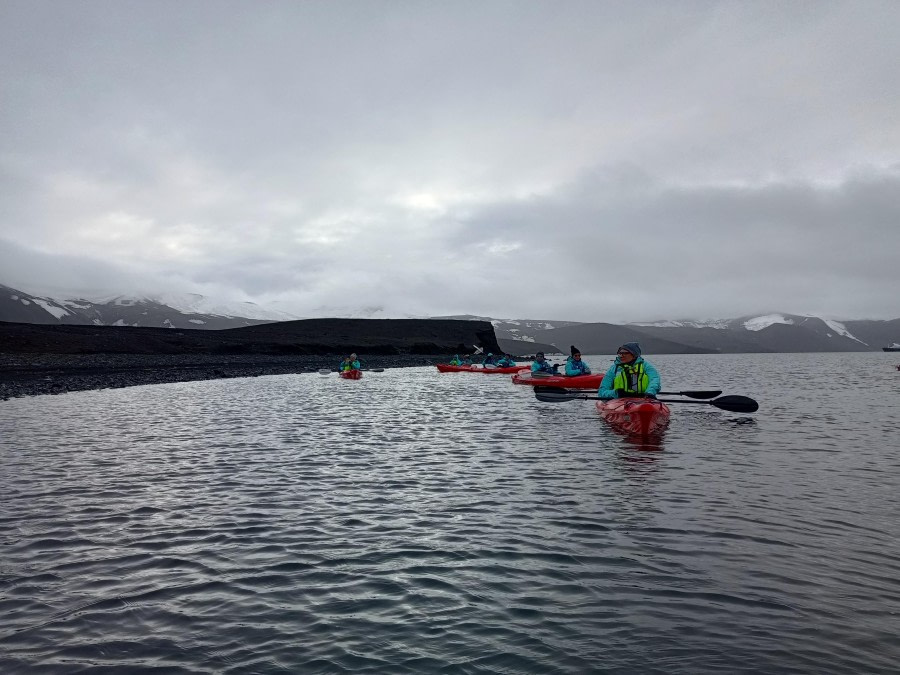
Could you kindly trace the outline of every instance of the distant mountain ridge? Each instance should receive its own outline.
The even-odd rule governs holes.
[[[536,344],[555,346],[560,353],[567,354],[571,345],[577,346],[584,354],[610,354],[625,341],[639,341],[646,353],[683,353],[832,352],[878,351],[900,339],[900,319],[839,321],[817,317],[782,313],[771,313],[758,316],[746,316],[733,319],[672,320],[623,324],[562,322],[531,320],[492,320],[499,343],[512,354],[534,354]],[[540,327],[542,323],[553,325],[550,329]]]
[[[610,353],[625,341],[638,341],[647,353],[701,354],[710,353],[880,351],[885,346],[900,342],[900,319],[839,321],[817,317],[782,313],[770,313],[727,319],[678,319],[621,324],[543,319],[502,319],[472,315],[434,316],[433,320],[462,320],[491,322],[501,349],[515,355],[528,355],[538,351],[568,353],[570,345],[575,345],[584,353]],[[162,294],[152,298],[111,295],[103,297],[65,299],[37,295],[0,284],[0,321],[39,324],[94,325],[218,330],[301,319],[289,313],[252,303],[223,303],[197,294]],[[381,306],[334,312],[338,318],[380,318]]]
[[[187,294],[169,294],[154,298],[115,295],[99,298],[76,298],[70,299],[39,296],[0,284],[0,321],[41,324],[90,325],[173,328],[188,329],[227,329],[273,322],[293,320],[299,318],[290,314],[267,309],[253,303],[217,303],[201,295]]]

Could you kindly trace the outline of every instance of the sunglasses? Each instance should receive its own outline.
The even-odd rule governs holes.
[[[618,356],[633,355],[631,352],[625,351],[618,351],[617,354]]]

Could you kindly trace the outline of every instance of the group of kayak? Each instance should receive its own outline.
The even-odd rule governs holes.
[[[589,365],[582,359],[580,350],[572,345],[562,373],[559,369],[561,364],[552,364],[547,361],[543,352],[538,352],[530,368],[519,365],[502,366],[484,363],[479,367],[473,364],[461,362],[457,357],[448,364],[437,365],[439,372],[472,371],[486,373],[512,372],[512,383],[564,390],[597,390],[597,408],[604,419],[621,431],[645,436],[660,433],[668,423],[671,409],[656,397],[661,388],[660,376],[655,367],[642,357],[640,345],[636,342],[627,342],[617,349],[615,361],[604,374],[593,374]]]

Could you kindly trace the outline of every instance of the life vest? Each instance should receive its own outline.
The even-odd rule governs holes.
[[[649,378],[644,370],[642,361],[632,365],[618,364],[612,388],[617,390],[622,389],[631,394],[644,394],[649,384]]]

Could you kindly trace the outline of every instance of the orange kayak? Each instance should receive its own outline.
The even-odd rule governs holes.
[[[512,383],[519,384],[537,386],[536,385],[562,388],[581,389],[598,389],[602,381],[604,374],[580,375],[576,376],[554,375],[536,376],[529,371],[518,373],[512,376]]]
[[[340,378],[357,380],[362,377],[362,372],[357,369],[351,369],[353,370],[341,371],[339,374]]]
[[[528,368],[520,365],[508,367],[484,367],[480,365],[469,365],[455,366],[447,364],[436,364],[438,371],[442,373],[455,372],[473,372],[487,374],[508,374],[515,373]]]
[[[670,408],[658,400],[646,398],[622,398],[597,401],[596,406],[601,415],[614,429],[630,435],[649,436],[661,434],[667,425],[670,417]]]
[[[504,367],[483,367],[478,371],[484,374],[510,374],[528,370],[528,368],[520,365]]]
[[[441,364],[437,364],[436,366],[439,372],[443,373],[454,372],[466,372],[476,370],[476,368],[472,365],[459,365]]]

